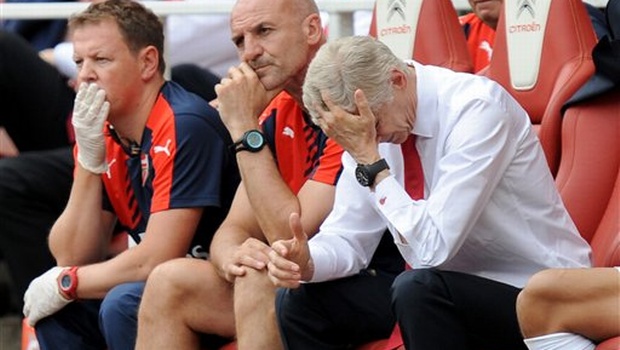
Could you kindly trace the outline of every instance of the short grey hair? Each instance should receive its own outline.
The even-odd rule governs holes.
[[[333,103],[350,112],[356,111],[354,93],[358,88],[363,91],[373,112],[393,99],[393,91],[390,78],[392,69],[397,69],[405,72],[407,68],[406,63],[396,57],[388,47],[380,41],[368,36],[351,36],[337,39],[322,46],[309,66],[303,87],[303,102],[314,121],[319,116],[314,105],[323,106],[321,91],[325,91]]]

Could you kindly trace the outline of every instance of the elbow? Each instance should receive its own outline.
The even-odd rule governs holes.
[[[50,233],[48,241],[48,247],[58,266],[81,266],[95,263],[103,261],[106,257],[107,245],[101,244],[90,246],[84,246],[82,241],[69,239],[53,230]]]
[[[79,253],[80,250],[71,249],[68,243],[60,240],[57,233],[52,230],[48,238],[48,247],[58,266],[77,266],[84,265],[87,260],[83,253]]]
[[[51,252],[58,266],[82,266],[96,263],[100,262],[104,260],[104,256],[95,252],[85,252],[78,249],[54,249],[50,248]]]

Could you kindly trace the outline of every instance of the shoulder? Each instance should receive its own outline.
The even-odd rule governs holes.
[[[264,110],[260,118],[261,123],[265,122],[268,118],[279,118],[277,119],[285,118],[292,115],[292,112],[297,112],[301,114],[302,110],[298,103],[287,92],[283,91],[274,98]]]
[[[202,115],[217,114],[217,111],[212,107],[203,99],[197,95],[186,90],[178,84],[169,80],[164,85],[161,90],[162,97],[170,106],[175,115],[180,114],[193,114]]]
[[[203,99],[196,95],[185,90],[175,82],[168,82],[161,88],[161,95],[147,123],[147,127],[152,131],[154,140],[171,138],[180,142],[187,139],[189,143],[210,143],[219,138],[226,143],[231,143],[229,134],[216,109],[211,106]]]

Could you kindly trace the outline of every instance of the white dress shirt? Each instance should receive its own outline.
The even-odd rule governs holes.
[[[391,175],[377,185],[374,193],[357,183],[354,173],[356,163],[348,153],[343,154],[344,171],[337,185],[334,209],[309,243],[316,270],[311,281],[323,281],[352,275],[367,267],[386,227],[390,230],[401,254],[413,268],[436,267],[444,270],[459,271],[522,287],[530,276],[541,269],[553,267],[590,267],[590,247],[580,235],[568,214],[557,191],[538,139],[525,112],[501,86],[486,78],[411,62],[415,68],[417,76],[417,117],[413,131],[424,172],[425,194],[423,200],[412,200],[405,190],[403,157],[400,144],[379,144],[379,152],[389,163]]]

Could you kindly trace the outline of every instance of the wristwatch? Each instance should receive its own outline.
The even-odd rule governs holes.
[[[262,132],[258,130],[254,129],[245,132],[240,140],[236,141],[233,145],[234,151],[235,153],[246,150],[253,153],[258,152],[264,147],[265,143],[265,138]]]
[[[68,297],[71,301],[77,299],[77,295],[78,279],[77,274],[78,266],[75,266],[62,270],[57,280],[59,288],[63,295]]]
[[[383,158],[371,164],[358,164],[355,171],[356,178],[360,185],[367,187],[372,186],[378,173],[386,169],[390,169],[385,159]]]

